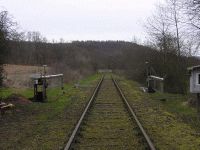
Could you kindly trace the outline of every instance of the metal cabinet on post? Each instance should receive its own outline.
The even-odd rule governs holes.
[[[44,91],[46,91],[46,87],[46,85],[44,90],[44,83],[45,85],[46,83],[45,84],[42,78],[37,78],[39,79],[35,79],[34,86],[34,100],[37,101],[42,101],[40,102],[45,101],[46,97],[46,92],[44,94]]]
[[[46,74],[46,69],[47,65],[43,65],[44,71],[43,70],[43,75],[41,74],[35,74],[31,75],[31,77],[34,82],[34,100],[37,101],[43,102],[47,100],[47,88],[48,84],[47,81],[54,78],[60,78],[61,85],[61,89],[64,90],[63,83],[63,74],[47,75]]]

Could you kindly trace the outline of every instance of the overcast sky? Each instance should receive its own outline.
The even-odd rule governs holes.
[[[28,31],[39,31],[45,36],[49,39],[54,39],[59,40],[61,37],[67,41],[78,40],[122,40],[131,41],[135,35],[138,38],[144,39],[145,35],[143,27],[143,21],[150,15],[154,8],[155,3],[159,0],[0,0],[0,5],[1,9],[7,10],[15,19],[23,30]]]

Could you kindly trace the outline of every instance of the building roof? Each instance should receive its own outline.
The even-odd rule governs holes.
[[[189,67],[186,69],[190,72],[194,71],[195,70],[200,70],[200,65],[195,66]]]
[[[52,78],[61,77],[63,76],[63,74],[49,75],[42,76],[38,74],[35,74],[30,77],[35,80],[36,78],[36,80],[39,79],[48,79]]]
[[[151,79],[152,79],[160,81],[164,81],[164,78],[163,78],[156,76],[151,75],[151,76],[148,77]]]

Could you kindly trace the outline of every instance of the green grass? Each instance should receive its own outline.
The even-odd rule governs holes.
[[[1,95],[0,96],[4,99],[12,95],[13,94],[19,94],[23,96],[28,99],[32,98],[33,96],[33,88],[22,88],[18,89],[14,88],[3,88],[0,90]],[[86,78],[82,80],[80,80],[77,82],[76,82],[69,84],[64,84],[64,91],[70,90],[72,88],[74,83],[79,83],[80,85],[87,86],[91,84],[91,81],[97,80],[101,74],[96,74],[89,76]],[[55,99],[55,95],[59,95],[62,91],[60,90],[61,88],[59,87],[55,87],[57,88],[47,88],[47,95],[51,101],[54,97]]]
[[[94,87],[98,81],[100,77],[99,75],[93,75],[79,82],[82,85],[93,85],[93,87],[74,88],[73,84],[66,84],[64,88],[65,94],[63,94],[60,88],[49,88],[47,92],[48,100],[44,103],[40,103],[36,102],[26,105],[16,105],[15,112],[13,113],[7,112],[3,118],[0,118],[0,125],[1,123],[0,134],[1,138],[0,139],[0,149],[48,149],[62,149],[69,136],[74,125],[80,116],[81,112],[84,108],[87,102]],[[21,89],[17,90],[13,89],[8,89],[4,91],[5,98],[11,94],[16,93],[22,95],[27,98],[33,97],[33,93],[32,89]]]
[[[25,149],[62,149],[66,142],[73,128],[73,126],[79,118],[82,110],[86,105],[94,87],[100,78],[100,75],[96,74],[78,82],[82,85],[80,88],[74,88],[74,84],[66,84],[64,90],[66,94],[63,94],[59,87],[55,88],[48,88],[47,95],[48,93],[48,100],[44,103],[39,103],[35,102],[27,105],[17,105],[14,114],[9,112],[4,117],[0,119],[1,128],[0,129],[0,149],[14,149],[18,150]],[[187,100],[187,96],[167,93],[160,93],[150,94],[140,91],[138,83],[122,78],[119,78],[119,83],[131,105],[134,109],[142,123],[158,149],[198,149],[200,146],[200,123],[196,119],[196,110],[186,104]],[[5,98],[14,93],[19,94],[27,98],[33,97],[33,89],[13,89],[5,88],[2,93],[4,98]],[[166,99],[166,101],[162,101],[161,99]]]
[[[196,109],[192,107],[189,106],[187,102],[188,100],[188,96],[184,95],[177,94],[163,93],[157,92],[153,94],[148,94],[148,95],[151,99],[156,101],[157,103],[161,103],[164,108],[169,111],[173,113],[175,113],[179,115],[190,116],[196,116]],[[165,101],[162,101],[162,99],[165,99]]]
[[[1,88],[0,91],[0,97],[4,99],[11,95],[13,91],[11,88]]]
[[[84,86],[89,85],[91,84],[89,83],[93,80],[95,80],[99,78],[100,75],[101,77],[101,74],[96,74],[92,76],[90,76],[87,78],[83,80],[81,80],[78,82],[82,85],[86,85]]]
[[[187,100],[187,96],[175,94],[165,93],[153,93],[155,94],[143,93],[139,88],[139,84],[135,82],[121,78],[119,82],[126,96],[134,110],[135,111],[147,132],[150,136],[158,149],[168,150],[169,149],[181,149],[185,150],[196,149],[198,150],[200,146],[200,140],[199,131],[200,133],[199,123],[196,119],[196,110],[186,104]],[[162,99],[166,99],[166,101],[160,100]]]

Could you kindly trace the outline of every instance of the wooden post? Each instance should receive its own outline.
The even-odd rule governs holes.
[[[61,76],[61,89],[63,90],[64,89],[63,80],[63,76]]]
[[[35,82],[34,87],[34,99],[36,102],[37,98],[37,84]]]
[[[45,101],[47,97],[46,94],[46,69],[47,65],[43,65],[44,71],[43,77],[44,75],[43,84],[43,100]]]
[[[197,93],[197,119],[200,120],[200,93]]]
[[[43,101],[47,100],[46,99],[46,79],[43,79]]]
[[[163,94],[164,90],[164,84],[162,80],[160,83],[160,88],[162,89],[160,89]]]

